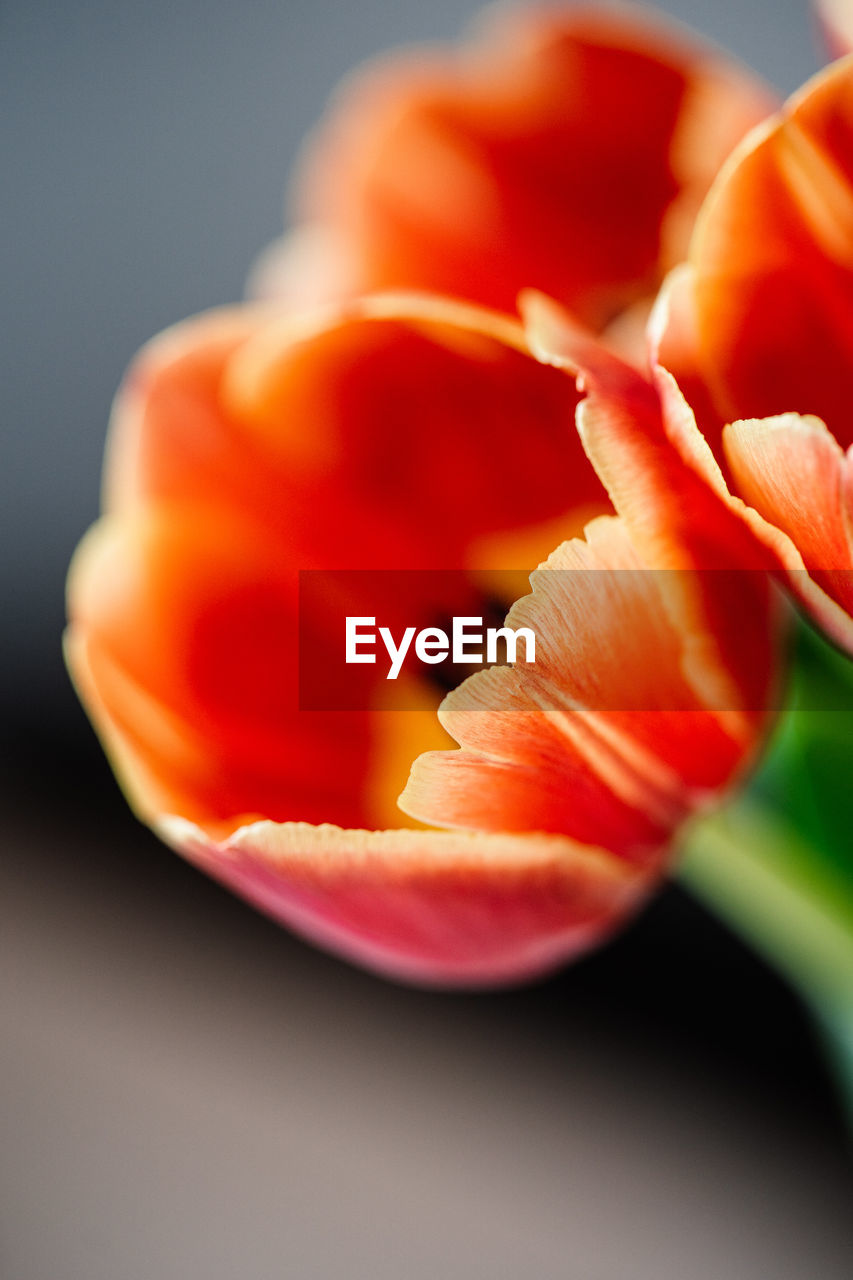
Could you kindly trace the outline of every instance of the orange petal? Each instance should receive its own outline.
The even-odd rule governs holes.
[[[69,663],[80,692],[112,750],[135,807],[147,817],[167,804],[199,822],[214,823],[247,814],[284,818],[366,818],[360,795],[369,774],[371,743],[367,714],[298,711],[296,574],[252,525],[218,509],[188,505],[150,509],[106,518],[91,531],[78,550],[69,579]]]
[[[624,10],[608,13],[581,6],[562,13],[540,9],[493,13],[466,46],[432,53],[390,56],[349,81],[309,150],[297,189],[297,220],[311,228],[307,245],[304,230],[272,267],[279,284],[305,298],[301,255],[322,266],[315,287],[332,295],[409,286],[452,294],[511,311],[520,288],[534,286],[553,294],[596,328],[655,287],[666,268],[683,256],[694,213],[718,166],[747,129],[773,108],[772,99],[757,81],[710,49],[674,37],[663,25]]]
[[[645,337],[645,354],[653,367],[663,369],[672,377],[692,413],[701,436],[710,449],[717,463],[723,466],[722,431],[723,425],[708,387],[700,372],[700,348],[693,268],[687,263],[682,263],[669,273],[660,290],[650,315]]]
[[[491,533],[524,528],[569,513],[577,505],[606,502],[598,480],[586,463],[572,427],[575,394],[565,379],[531,359],[520,326],[495,314],[444,300],[407,295],[368,299],[330,313],[305,341],[289,340],[289,321],[267,328],[237,353],[228,372],[224,391],[234,412],[305,485],[326,484],[332,476],[363,523],[371,512],[379,512],[394,540],[385,537],[378,563],[383,567],[463,567],[466,546]],[[418,557],[394,554],[402,535],[404,548],[419,534]]]
[[[611,353],[551,299],[527,290],[521,300],[531,349],[543,360],[575,373],[584,396],[577,410],[578,426],[584,447],[617,509],[627,522],[643,559],[650,567],[665,568],[761,566],[760,553],[725,507],[725,482],[677,387],[662,369],[654,385]]]
[[[828,67],[793,98],[783,111],[749,137],[724,170],[707,200],[689,253],[695,272],[700,368],[722,420],[766,417],[791,412],[820,416],[844,447],[853,440],[849,385],[853,346],[853,309],[849,306],[853,281],[853,57]]]
[[[652,882],[601,850],[583,848],[566,839],[544,836],[515,837],[431,832],[346,830],[326,825],[255,823],[218,844],[183,819],[165,816],[158,823],[159,834],[178,851],[258,907],[311,940],[371,968],[409,981],[476,986],[531,978],[596,945],[642,902]]]
[[[667,371],[657,366],[653,386],[585,333],[552,301],[530,293],[523,300],[531,345],[540,357],[579,371],[579,384],[586,393],[577,411],[578,428],[586,451],[648,568],[674,571],[662,580],[664,602],[679,630],[693,636],[690,658],[693,678],[704,685],[710,702],[718,706],[759,708],[769,704],[775,673],[772,648],[774,606],[764,572],[779,563],[728,492],[722,475],[680,391]],[[756,626],[748,638],[742,634],[739,622],[745,611],[755,616]]]
[[[789,535],[801,554],[812,579],[848,611],[853,613],[853,545],[851,541],[853,510],[849,488],[850,464],[837,442],[819,419],[788,414],[774,418],[737,422],[725,428],[724,445],[740,493],[766,519]]]
[[[231,492],[243,485],[256,497],[257,483],[248,472],[259,464],[240,435],[239,426],[223,411],[219,391],[224,369],[234,352],[261,324],[261,308],[236,307],[214,310],[170,328],[147,343],[131,366],[114,404],[105,465],[104,507],[115,511],[152,497],[168,500],[193,498],[211,502],[226,482]]]
[[[665,603],[666,577],[643,568],[620,521],[605,518],[588,527],[586,543],[564,543],[531,578],[533,592],[510,610],[508,626],[530,626],[537,638],[536,664],[493,669],[473,676],[446,698],[439,713],[443,724],[462,746],[461,752],[433,752],[417,760],[399,805],[412,816],[439,825],[514,831],[546,830],[610,849],[624,859],[646,863],[659,861],[673,832],[688,813],[704,806],[748,762],[767,718],[758,711],[745,714],[739,706],[711,708],[690,678],[691,650],[697,636],[680,632],[670,621]],[[739,621],[744,635],[763,626],[760,613]],[[763,635],[765,654],[769,659],[769,635]]]
[[[767,550],[769,567],[781,578],[808,613],[840,647],[853,652],[853,620],[849,608],[849,583],[838,557],[845,543],[836,539],[834,562],[841,566],[834,574],[810,576],[804,558],[805,546],[824,522],[821,506],[832,491],[815,482],[809,487],[815,508],[774,512],[773,490],[780,485],[797,501],[793,490],[800,488],[792,476],[782,478],[783,456],[776,460],[777,478],[771,483],[762,479],[747,441],[741,449],[736,435],[753,427],[756,438],[767,423],[768,435],[762,438],[762,451],[767,450],[775,436],[774,425],[790,420],[804,422],[794,414],[723,428],[706,385],[699,373],[699,344],[692,268],[686,265],[671,274],[659,296],[650,326],[651,357],[657,364],[657,380],[669,423],[668,434],[683,456],[706,481],[728,511],[744,524],[752,536]],[[840,460],[840,448],[825,431],[821,447],[828,463]],[[827,565],[828,548],[812,548],[811,564],[816,568]],[[726,466],[730,484],[743,498],[731,495],[717,461]],[[697,436],[692,410],[698,404],[703,436]],[[842,486],[848,484],[849,467],[845,463],[839,475]],[[691,403],[689,410],[680,391],[685,391]],[[802,548],[797,542],[801,532],[807,541]]]
[[[572,429],[575,395],[568,380],[531,358],[519,325],[493,313],[437,299],[407,296],[376,298],[286,320],[265,308],[214,314],[180,325],[145,348],[115,406],[108,457],[107,498],[111,510],[136,502],[189,500],[226,506],[261,524],[299,567],[464,568],[489,536],[524,530],[571,514],[578,507],[606,508],[606,499]]]
[[[473,830],[524,832],[537,831],[565,834],[580,842],[601,844],[627,861],[646,864],[659,862],[673,826],[684,814],[619,763],[583,714],[544,709],[536,703],[511,670],[502,668],[474,675],[446,698],[441,710],[441,722],[464,749],[424,753],[414,762],[408,783],[398,802],[404,813],[430,824]]]

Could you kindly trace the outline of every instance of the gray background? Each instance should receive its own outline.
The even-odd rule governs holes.
[[[0,8],[0,241],[2,293],[2,639],[0,687],[7,766],[3,781],[2,1079],[0,1083],[0,1274],[12,1280],[372,1279],[570,1277],[574,1280],[840,1279],[851,1274],[850,1181],[839,1116],[804,1014],[770,974],[675,889],[602,955],[530,990],[472,998],[406,991],[356,972],[299,944],[172,857],[130,819],[70,691],[58,657],[64,573],[75,542],[96,513],[100,458],[110,398],[133,351],[157,329],[199,309],[239,297],[250,259],[280,228],[285,171],[337,78],[359,59],[395,42],[454,36],[474,5],[402,0],[306,3],[70,0],[54,4],[8,0]],[[776,0],[663,5],[731,48],[788,91],[818,64],[808,6]]]

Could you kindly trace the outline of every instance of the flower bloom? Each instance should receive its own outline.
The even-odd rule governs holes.
[[[744,142],[719,177],[698,222],[689,257],[689,270],[673,283],[674,315],[664,347],[676,348],[670,363],[693,398],[703,400],[705,429],[738,494],[764,519],[752,527],[776,547],[796,593],[837,643],[853,649],[853,473],[850,399],[853,377],[853,57],[829,66]]]
[[[104,515],[78,551],[70,576],[67,654],[72,674],[136,811],[174,847],[260,907],[312,939],[385,972],[425,981],[481,983],[528,977],[582,951],[609,933],[654,887],[680,823],[715,800],[747,767],[764,730],[776,659],[773,607],[768,591],[753,541],[707,478],[696,427],[672,384],[653,386],[601,350],[548,302],[531,298],[529,330],[499,314],[427,298],[385,297],[343,305],[301,320],[248,306],[190,321],[153,342],[138,359],[116,404],[108,452]],[[491,668],[471,677],[445,700],[440,720],[462,747],[455,751],[434,718],[439,694],[423,677],[411,677],[398,704],[374,668],[358,667],[368,710],[300,710],[298,681],[299,569],[469,570],[474,591],[480,574],[523,566],[561,542],[510,614],[511,626],[530,625],[542,639],[535,667]],[[391,614],[419,624],[467,606],[464,599],[436,598],[413,572],[410,587],[384,602]],[[320,612],[300,641],[322,652],[336,642]],[[404,811],[441,829],[387,829],[399,791]],[[582,539],[569,536],[592,509],[600,511]],[[347,608],[362,613],[356,573]],[[669,491],[673,500],[649,505],[648,493]],[[589,459],[594,461],[621,516],[616,515]]]
[[[295,232],[266,257],[255,282],[259,292],[305,301],[396,288],[418,288],[464,298],[513,313],[520,289],[536,287],[561,302],[597,331],[639,300],[650,300],[666,270],[684,257],[695,213],[719,166],[742,135],[776,105],[758,80],[713,50],[685,39],[645,13],[578,6],[566,9],[498,9],[481,20],[471,41],[456,49],[390,56],[350,79],[307,149],[294,194]]]

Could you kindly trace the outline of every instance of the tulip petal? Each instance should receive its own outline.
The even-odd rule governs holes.
[[[583,712],[542,709],[507,668],[474,675],[445,699],[439,718],[463,750],[430,752],[418,757],[398,803],[403,812],[430,824],[469,830],[564,833],[581,842],[600,843],[628,861],[644,864],[658,863],[673,825],[683,814],[669,797],[660,795],[617,758],[597,730],[600,720],[591,726]]]
[[[665,369],[655,367],[653,384],[616,358],[550,300],[529,292],[522,300],[531,346],[539,357],[578,372],[580,389],[586,393],[577,410],[578,427],[585,450],[629,531],[645,566],[673,572],[663,580],[665,605],[678,629],[692,638],[690,661],[693,679],[704,688],[709,706],[761,708],[771,704],[776,666],[771,656],[774,605],[763,575],[778,562],[744,516],[743,505],[730,497],[723,476],[677,385]],[[746,608],[754,618],[755,627],[747,637],[739,622]]]
[[[530,358],[520,325],[494,313],[441,299],[392,294],[333,309],[304,341],[290,339],[290,321],[263,329],[238,352],[228,372],[224,391],[235,414],[306,484],[326,483],[333,474],[363,522],[368,512],[380,511],[393,538],[385,537],[380,564],[385,568],[401,535],[421,534],[417,560],[411,551],[398,562],[405,567],[463,565],[465,547],[488,534],[523,528],[552,519],[584,503],[607,504],[599,482],[587,465],[572,428],[575,395],[567,381]],[[311,424],[311,433],[283,430],[282,423]]]
[[[596,945],[642,902],[653,882],[601,850],[585,848],[563,838],[544,836],[521,837],[393,830],[372,832],[302,824],[261,822],[241,828],[220,843],[180,818],[165,816],[157,824],[158,833],[179,852],[258,907],[307,938],[381,972],[409,981],[475,986],[529,979]]]
[[[769,556],[768,567],[783,579],[792,594],[837,645],[853,652],[853,618],[844,602],[850,586],[842,567],[833,575],[810,576],[795,534],[799,527],[810,539],[821,524],[820,507],[831,490],[814,483],[809,490],[816,505],[806,518],[804,512],[774,515],[770,486],[764,486],[754,457],[747,445],[742,448],[734,436],[748,429],[743,423],[724,428],[717,415],[707,386],[698,373],[700,344],[696,324],[696,305],[693,270],[687,263],[669,276],[657,300],[649,329],[651,356],[669,427],[669,436],[727,508],[765,549]],[[760,419],[751,424],[760,433],[766,421],[771,431],[762,446],[766,449],[773,437],[773,425],[791,418],[803,422],[797,415],[782,415],[777,419]],[[827,434],[820,447],[834,457],[838,447]],[[742,497],[732,495],[716,459],[726,464],[730,484]],[[812,559],[817,567],[828,564],[826,549]],[[848,484],[849,463],[841,468],[841,486]],[[698,404],[701,434],[697,434],[693,411]],[[792,480],[779,478],[783,488],[791,489]]]
[[[283,287],[290,298],[323,297],[404,287],[454,294],[511,312],[519,289],[532,285],[555,295],[597,329],[656,286],[663,270],[683,257],[695,212],[717,168],[745,131],[773,108],[772,98],[758,81],[708,48],[674,36],[669,28],[625,8],[608,11],[578,5],[564,12],[494,10],[468,43],[455,50],[391,56],[350,79],[308,149],[296,189],[297,237],[276,253],[259,288],[266,295]]]
[[[466,568],[491,536],[520,534],[584,508],[607,509],[606,495],[585,459],[572,425],[576,397],[568,380],[531,358],[519,324],[489,311],[433,297],[400,295],[362,300],[295,318],[267,308],[216,312],[176,327],[145,348],[115,404],[108,455],[107,504],[111,511],[139,502],[216,502],[254,520],[281,544],[281,553],[301,568]],[[554,544],[551,534],[527,570]]]
[[[714,398],[719,417],[724,421],[765,417],[791,412],[820,416],[843,446],[853,441],[853,422],[849,402],[849,375],[853,345],[853,309],[849,306],[853,279],[853,58],[847,57],[816,76],[780,112],[746,139],[719,176],[699,218],[689,256],[694,268],[701,373]]]
[[[644,570],[620,521],[602,518],[587,529],[587,543],[564,543],[531,578],[533,592],[510,610],[508,626],[529,626],[537,637],[536,664],[491,669],[473,676],[446,698],[439,712],[442,723],[463,748],[457,752],[431,752],[416,761],[399,805],[408,814],[435,825],[510,831],[549,830],[610,849],[624,859],[652,865],[660,860],[676,827],[690,812],[699,809],[743,768],[760,736],[765,717],[708,708],[689,678],[691,636],[679,635],[665,609],[661,575]]]
[[[236,349],[256,330],[262,313],[260,308],[234,307],[214,310],[168,329],[149,342],[137,356],[115,400],[105,463],[104,508],[113,512],[153,497],[165,500],[194,498],[210,502],[227,477],[230,492],[242,481],[258,490],[250,470],[258,464],[220,406],[219,388],[225,367]]]
[[[682,263],[669,273],[660,290],[650,315],[645,337],[645,351],[652,368],[666,371],[675,382],[684,400],[688,404],[702,439],[706,442],[717,464],[723,463],[722,424],[706,382],[700,373],[700,348],[696,305],[694,271],[688,263]],[[713,485],[719,487],[715,477]]]
[[[853,59],[848,57],[822,71],[738,148],[716,182],[697,225],[690,252],[690,273],[681,277],[692,292],[692,334],[684,341],[683,313],[671,316],[675,340],[665,336],[661,358],[673,358],[673,370],[688,389],[704,383],[703,426],[720,459],[727,458],[734,487],[752,506],[739,511],[746,524],[771,553],[794,595],[835,643],[853,652],[850,537],[847,499],[848,467],[841,450],[853,440],[849,399],[850,370],[853,359],[853,312],[849,306],[853,273]],[[709,426],[708,396],[717,424]],[[735,421],[722,435],[719,425]]]
[[[109,740],[134,806],[146,817],[161,810],[167,800],[188,818],[212,824],[245,814],[287,818],[366,820],[361,795],[370,774],[371,740],[367,713],[300,712],[297,673],[298,620],[295,577],[253,523],[215,507],[190,505],[141,508],[100,521],[79,547],[69,576],[69,665],[96,719]]]
[[[739,491],[761,515],[788,534],[800,552],[809,575],[849,612],[853,612],[853,545],[850,540],[853,511],[845,487],[849,473],[848,459],[821,420],[789,413],[773,418],[735,422],[724,429],[724,445]]]

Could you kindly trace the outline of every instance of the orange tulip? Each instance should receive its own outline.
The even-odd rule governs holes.
[[[775,107],[775,100],[754,77],[710,48],[694,43],[642,10],[581,7],[490,11],[470,42],[456,49],[390,56],[348,81],[306,153],[294,196],[296,232],[267,255],[254,280],[257,292],[305,301],[400,287],[442,292],[512,312],[521,288],[536,287],[559,300],[590,326],[600,330],[632,304],[651,299],[665,271],[684,257],[695,213],[719,166],[746,131]]]
[[[721,174],[698,221],[688,271],[670,285],[675,311],[662,355],[693,399],[703,405],[703,425],[737,492],[764,519],[752,527],[776,548],[796,593],[837,643],[853,649],[853,483],[851,479],[853,344],[853,57],[828,67],[744,143]]]
[[[674,835],[686,817],[713,802],[748,766],[766,724],[776,665],[773,611],[764,575],[742,572],[754,545],[724,501],[693,471],[691,515],[672,502],[648,508],[642,492],[666,490],[684,470],[688,412],[603,351],[544,300],[531,298],[530,334],[507,317],[430,298],[374,298],[299,320],[248,307],[192,320],[155,341],[138,359],[116,404],[108,454],[104,516],[79,549],[70,575],[67,653],[72,674],[138,814],[184,855],[295,930],[360,962],[417,981],[483,983],[531,976],[595,944],[636,908],[657,882]],[[603,515],[552,555],[512,614],[540,636],[541,659],[477,673],[447,697],[440,718],[463,749],[450,752],[433,714],[441,693],[427,675],[410,674],[391,690],[375,667],[357,667],[362,709],[300,709],[298,648],[332,654],[334,606],[364,613],[361,580],[375,587],[375,570],[402,569],[382,606],[393,619],[424,623],[469,605],[487,578],[493,592],[542,545],[571,533],[583,511],[611,509],[584,449],[599,467],[623,516]],[[334,569],[328,613],[300,617],[299,569]],[[415,760],[401,803],[410,814],[445,829],[381,830]],[[578,403],[583,448],[572,424]]]

